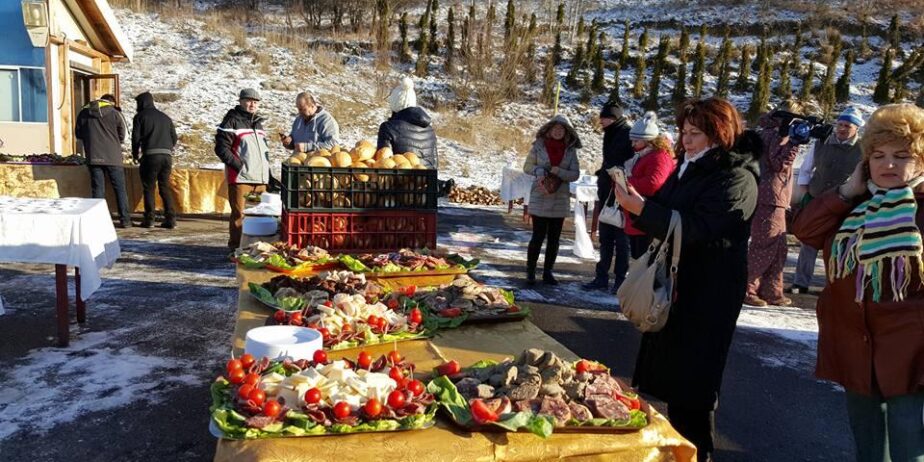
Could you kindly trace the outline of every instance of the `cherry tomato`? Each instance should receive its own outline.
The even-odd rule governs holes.
[[[246,400],[253,389],[253,385],[245,383],[245,384],[241,385],[241,386],[238,390],[237,396],[241,399]]]
[[[450,376],[458,374],[461,370],[461,366],[456,360],[452,360],[437,367],[437,371],[438,375],[445,375]]]
[[[323,339],[327,339],[330,337],[330,333],[328,329],[323,327],[322,327],[318,329],[317,329],[321,334]]]
[[[351,324],[344,324],[341,329],[341,332],[352,332],[353,330],[353,329]]]
[[[580,374],[589,371],[590,367],[589,362],[585,360],[581,360],[579,361],[578,361],[575,367],[575,371]]]
[[[241,356],[240,360],[244,369],[248,369],[255,363],[255,359],[251,354],[247,353],[245,353],[245,354]]]
[[[404,373],[400,368],[396,367],[392,367],[389,372],[389,377],[396,381],[400,381],[405,378]]]
[[[415,285],[411,285],[406,287],[400,292],[409,297],[413,297],[416,292],[417,288],[417,286]]]
[[[403,358],[397,350],[392,350],[387,355],[388,359],[392,364],[396,364],[400,363]]]
[[[317,330],[319,327],[319,325],[317,323],[313,322],[311,323],[310,323],[306,326],[309,328]]]
[[[365,369],[369,369],[372,363],[372,358],[370,354],[365,351],[361,351],[357,359],[357,363],[360,368]]]
[[[258,374],[254,373],[247,373],[243,382],[252,386],[256,386],[259,382],[261,378],[262,377]]]
[[[370,398],[366,403],[363,408],[366,415],[373,418],[377,416],[382,412],[383,408],[382,404],[378,400],[374,398]]]
[[[367,324],[373,328],[378,326],[378,317],[374,315],[370,315],[367,320]]]
[[[301,312],[293,312],[289,318],[289,324],[294,325],[301,325],[303,320],[303,317]]]
[[[381,317],[382,318],[378,318],[378,323],[377,327],[382,331],[386,331],[385,330],[388,325],[388,321],[385,318]]]
[[[407,386],[410,380],[404,377],[400,377],[397,379],[395,379],[397,389],[402,390],[406,389]]]
[[[305,394],[304,399],[308,404],[316,404],[320,402],[322,397],[321,391],[317,388],[312,388],[307,390]]]
[[[439,311],[439,316],[443,317],[454,318],[460,316],[462,312],[460,308],[455,307],[453,308],[446,308]]]
[[[228,373],[228,381],[234,384],[240,384],[244,382],[245,372],[241,369],[236,369]]]
[[[332,301],[328,300],[324,302],[323,305],[327,307],[332,307],[333,305]]]
[[[473,399],[470,404],[473,419],[479,424],[483,424],[497,421],[499,417],[496,413],[489,408],[482,399]]]
[[[387,400],[388,406],[394,409],[399,409],[404,407],[406,403],[406,398],[404,392],[399,390],[393,390],[388,396]]]
[[[264,391],[258,388],[253,388],[249,394],[248,397],[249,400],[254,402],[255,405],[259,406],[263,404],[266,399],[266,396]]]
[[[413,324],[418,324],[422,323],[422,311],[418,308],[413,308],[410,312],[408,316],[408,320]]]
[[[623,402],[630,410],[636,410],[640,408],[640,401],[637,395],[633,393],[627,392],[617,392],[616,397],[619,401]]]
[[[232,359],[228,361],[226,368],[229,373],[236,370],[242,370],[243,366],[242,362],[238,359]]]
[[[352,411],[348,403],[341,401],[336,403],[333,409],[334,416],[338,419],[345,419],[351,415]]]
[[[407,390],[413,393],[414,396],[420,396],[424,392],[425,388],[422,382],[418,380],[411,380],[407,385]]]
[[[274,319],[278,324],[282,324],[286,322],[287,318],[285,311],[281,310],[277,310],[274,314]]]
[[[275,418],[281,413],[282,407],[278,401],[274,400],[268,400],[263,406],[263,414],[269,417]]]
[[[397,309],[398,305],[398,301],[395,299],[389,299],[386,305],[389,309],[393,310]]]
[[[323,350],[316,350],[313,355],[313,361],[318,364],[326,364],[328,360],[328,358],[327,353]]]

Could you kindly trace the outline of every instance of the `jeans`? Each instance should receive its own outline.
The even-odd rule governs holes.
[[[807,288],[811,286],[812,279],[814,274],[816,260],[818,255],[818,250],[804,244],[801,247],[796,266],[794,277],[793,284]]]
[[[106,198],[105,177],[107,175],[114,191],[116,198],[119,216],[120,220],[123,225],[131,223],[129,206],[129,202],[126,189],[124,168],[120,166],[96,165],[90,165],[89,168],[91,179],[91,192],[93,198]]]
[[[608,273],[612,264],[614,278],[614,290],[620,286],[625,279],[628,268],[630,247],[629,246],[629,240],[623,229],[604,223],[599,223],[599,229],[600,251],[600,259],[596,265],[596,276],[595,281],[604,284],[608,284]]]
[[[164,207],[164,217],[167,222],[175,222],[175,210],[169,184],[172,167],[172,156],[167,154],[154,154],[152,155],[144,155],[141,159],[140,171],[144,200],[144,215],[146,220],[153,221],[155,213],[155,202],[154,189],[156,185]]]
[[[528,246],[527,263],[527,270],[532,274],[535,270],[540,252],[543,243],[547,238],[544,266],[544,272],[552,272],[559,248],[560,238],[564,222],[564,218],[553,218],[536,216],[532,216],[533,232],[531,239]]]
[[[885,399],[881,397],[862,395],[846,390],[846,404],[850,425],[857,449],[857,462],[924,462],[924,424],[922,414],[924,410],[924,393],[909,394]]]

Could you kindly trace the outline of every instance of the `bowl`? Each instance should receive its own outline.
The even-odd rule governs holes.
[[[249,330],[246,335],[245,346],[245,353],[249,353],[256,358],[266,357],[272,359],[282,359],[287,357],[294,360],[305,359],[312,360],[315,351],[323,349],[323,339],[321,333],[314,329],[298,326],[263,326]]]

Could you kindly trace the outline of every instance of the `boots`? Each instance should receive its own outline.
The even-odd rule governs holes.
[[[141,226],[143,228],[153,228],[154,226],[154,218],[153,214],[151,215],[145,214],[142,221]]]
[[[551,271],[552,270],[544,270],[543,275],[543,283],[547,285],[558,285],[558,282],[554,277]]]
[[[536,282],[536,262],[527,262],[526,281],[526,285],[534,285]]]

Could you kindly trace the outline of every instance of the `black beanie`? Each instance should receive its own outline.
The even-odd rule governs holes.
[[[623,118],[623,110],[621,106],[617,103],[613,102],[606,102],[602,108],[600,114],[600,118],[609,118],[618,120]]]

